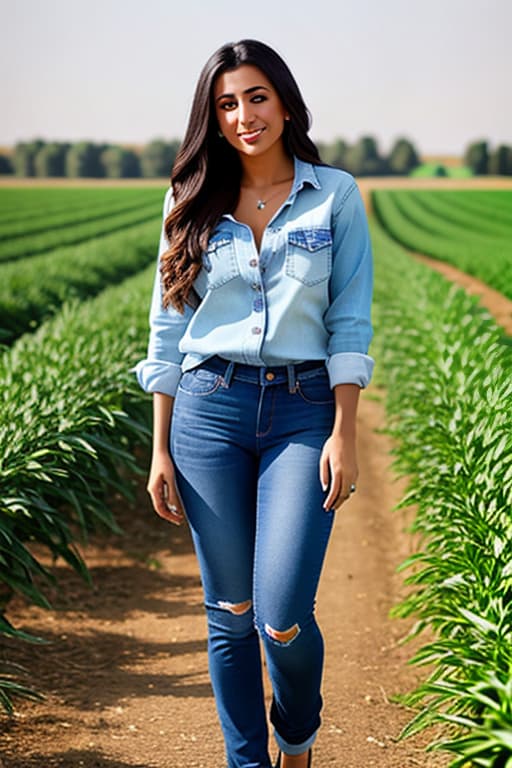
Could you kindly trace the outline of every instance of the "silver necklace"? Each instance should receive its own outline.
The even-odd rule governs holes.
[[[259,210],[263,210],[270,201],[275,197],[281,193],[281,190],[277,190],[276,192],[265,199],[258,198],[256,204],[256,208]],[[281,185],[290,181],[294,179],[292,177],[276,183],[276,185]]]
[[[279,190],[266,199],[265,200],[261,199],[257,200],[256,206],[258,210],[262,210],[266,207],[267,203],[280,193],[280,190]]]

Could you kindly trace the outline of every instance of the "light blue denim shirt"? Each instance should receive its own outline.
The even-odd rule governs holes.
[[[325,360],[331,386],[341,383],[354,383],[365,388],[371,377],[374,361],[367,354],[372,334],[370,311],[372,291],[372,256],[365,209],[355,181],[349,173],[330,167],[310,164],[295,158],[294,182],[289,197],[272,218],[264,232],[258,253],[251,228],[227,214],[221,218],[212,235],[194,286],[201,300],[196,310],[186,306],[183,316],[172,307],[163,309],[160,273],[157,267],[150,313],[150,336],[147,357],[134,368],[141,386],[146,391],[175,395],[181,373],[192,368],[213,355],[254,366],[273,366],[312,360]],[[169,188],[164,201],[164,221],[172,204],[172,192]],[[169,248],[162,226],[159,256]]]

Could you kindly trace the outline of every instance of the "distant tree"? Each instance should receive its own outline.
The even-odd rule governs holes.
[[[142,176],[149,178],[158,177],[169,177],[178,150],[181,142],[174,140],[170,142],[166,142],[161,139],[155,139],[145,146],[142,151],[140,158],[140,163]]]
[[[124,149],[118,146],[110,146],[101,153],[100,160],[103,170],[103,175],[109,178],[117,178],[140,177],[140,163],[139,158],[133,151]]]
[[[61,177],[65,176],[66,166],[66,155],[69,148],[69,144],[61,143],[48,143],[41,147],[34,157],[34,172],[37,177]]]
[[[12,162],[9,156],[4,154],[0,154],[0,174],[13,174],[14,170]]]
[[[84,141],[71,145],[66,155],[66,176],[76,178],[90,177],[94,178],[103,176],[104,172],[100,160],[101,152],[105,149],[105,145],[96,145],[90,142]]]
[[[345,157],[348,147],[348,143],[339,137],[332,142],[319,145],[318,144],[321,157],[324,162],[335,167],[344,168],[345,164]]]
[[[359,139],[356,144],[348,148],[345,154],[345,168],[351,173],[356,176],[363,176],[382,175],[386,170],[386,163],[379,155],[377,143],[373,137],[366,136]]]
[[[387,159],[388,173],[395,175],[407,175],[420,164],[418,155],[412,143],[408,140],[404,138],[399,138],[395,143]]]
[[[488,170],[489,174],[498,175],[512,175],[512,146],[504,145],[499,145],[489,156]]]
[[[464,156],[464,164],[470,168],[475,175],[483,175],[488,173],[489,154],[488,147],[488,143],[485,141],[479,141],[471,144],[467,149]]]
[[[17,176],[24,177],[31,177],[35,175],[35,169],[34,162],[37,152],[44,146],[45,142],[39,139],[29,142],[21,142],[16,144],[14,149],[13,160],[14,169]]]

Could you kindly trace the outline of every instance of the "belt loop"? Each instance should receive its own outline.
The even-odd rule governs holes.
[[[295,370],[295,364],[289,364],[286,366],[287,370],[287,375],[288,381],[289,393],[292,394],[296,393],[298,389],[298,385],[297,378]]]
[[[222,378],[223,378],[224,386],[229,388],[233,376],[235,365],[235,361],[230,361],[227,366]]]

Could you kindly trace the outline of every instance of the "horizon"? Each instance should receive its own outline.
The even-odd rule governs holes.
[[[506,31],[512,28],[512,4],[505,0],[473,0],[470,6],[463,0],[416,0],[412,12],[409,0],[388,0],[384,7],[373,0],[346,0],[332,8],[328,0],[316,0],[314,19],[305,3],[283,0],[279,7],[269,0],[260,0],[257,13],[226,0],[219,0],[203,24],[204,8],[195,0],[183,5],[167,0],[146,0],[143,10],[136,0],[28,0],[3,4],[4,28],[10,31],[0,51],[0,60],[4,76],[0,82],[0,99],[5,108],[0,130],[0,145],[6,147],[40,138],[46,141],[110,143],[124,146],[143,145],[160,136],[167,141],[183,136],[198,74],[210,54],[228,39],[259,38],[274,47],[290,66],[314,119],[310,134],[314,141],[329,143],[339,137],[352,144],[364,135],[375,137],[381,152],[387,152],[400,136],[409,139],[423,156],[460,156],[471,142],[487,140],[491,148],[512,142],[512,101],[506,97],[512,57]]]

